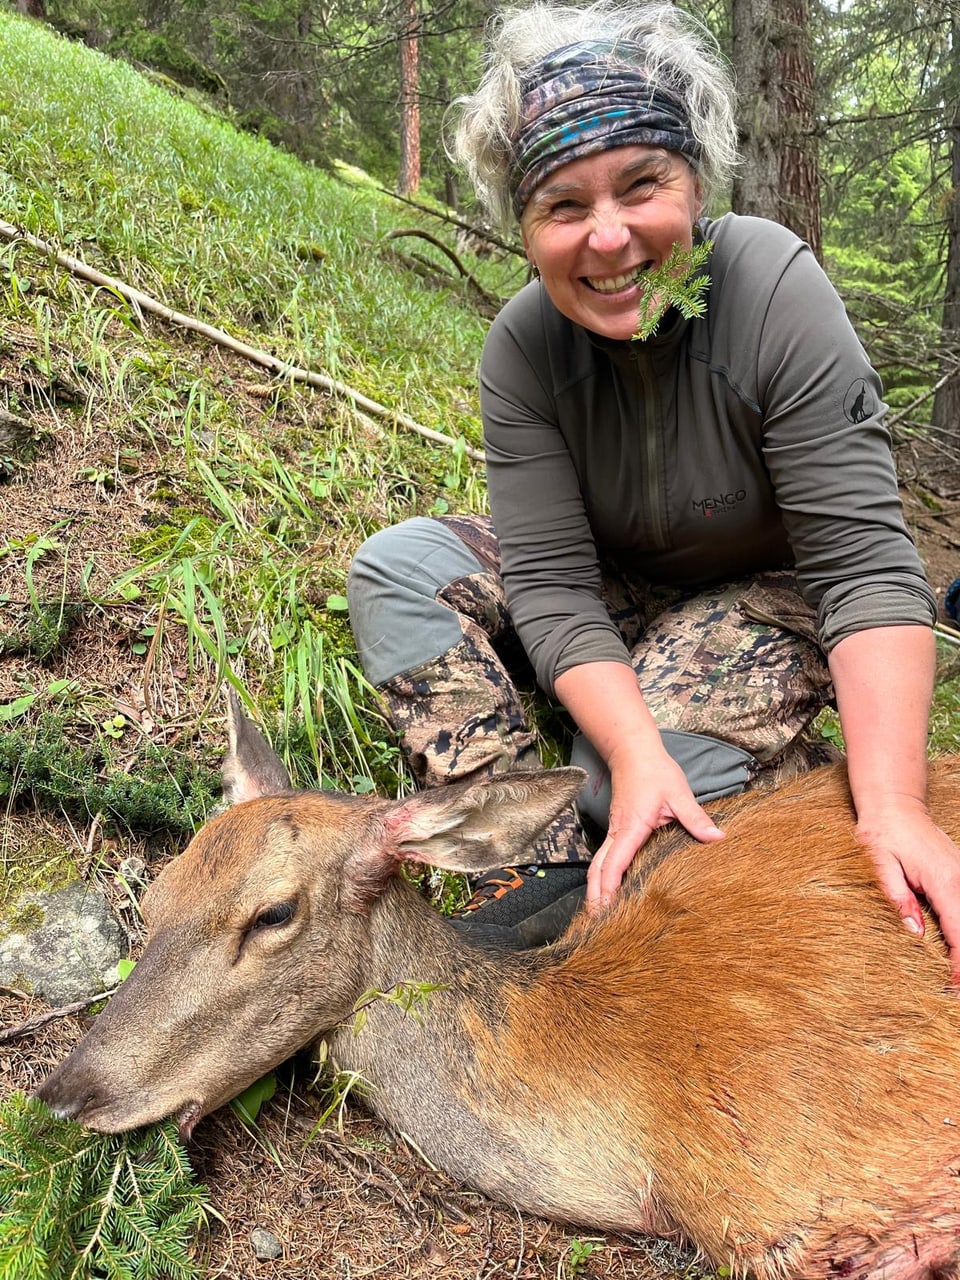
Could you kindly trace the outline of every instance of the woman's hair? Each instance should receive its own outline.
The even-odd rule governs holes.
[[[695,19],[670,3],[632,3],[621,0],[598,0],[588,5],[568,5],[536,0],[528,6],[501,9],[488,26],[486,70],[475,93],[458,98],[451,109],[460,115],[449,144],[451,157],[464,167],[483,205],[502,228],[511,225],[511,177],[521,120],[522,81],[527,70],[558,49],[582,41],[629,42],[643,47],[645,71],[652,90],[663,89],[681,101],[701,153],[698,169],[706,203],[712,193],[727,186],[738,160],[734,111],[735,94],[732,77],[710,32]]]

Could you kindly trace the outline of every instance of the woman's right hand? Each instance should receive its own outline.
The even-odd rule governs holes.
[[[587,905],[595,911],[608,904],[637,853],[655,829],[677,819],[696,839],[707,842],[723,838],[723,833],[697,802],[682,770],[664,748],[660,732],[644,702],[636,676],[631,666],[607,660],[575,666],[557,678],[554,688],[580,728],[609,767],[612,793],[607,838],[595,855],[588,874]]]
[[[607,837],[591,861],[587,883],[587,904],[589,909],[600,910],[609,904],[634,858],[655,829],[676,820],[698,841],[712,842],[723,838],[724,833],[697,802],[679,765],[660,747],[659,751],[649,751],[641,759],[633,752],[612,752],[607,762],[610,769],[612,796]]]

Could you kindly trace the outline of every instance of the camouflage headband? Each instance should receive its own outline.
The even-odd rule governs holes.
[[[623,42],[584,41],[561,48],[527,70],[521,86],[521,127],[515,146],[510,182],[514,211],[519,220],[534,190],[550,173],[573,160],[617,146],[635,144],[653,145],[681,153],[696,167],[702,150],[694,137],[686,111],[677,97],[662,88],[652,89],[644,63],[645,53],[641,45]]]

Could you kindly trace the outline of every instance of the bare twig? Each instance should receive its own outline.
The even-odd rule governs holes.
[[[418,228],[408,228],[390,231],[385,239],[393,240],[405,237],[414,237],[422,239],[433,245],[445,255],[474,291],[481,302],[492,309],[493,314],[501,308],[502,300],[486,290],[468,269],[463,264],[458,255],[440,240],[430,233]]]
[[[485,228],[481,228],[450,213],[439,210],[397,193],[381,187],[380,192],[417,209],[431,216],[465,231],[482,239],[508,253],[526,259],[526,253],[520,244],[505,241]]]
[[[173,310],[152,297],[118,279],[105,274],[74,257],[57,251],[53,245],[5,222],[0,220],[0,238],[13,242],[22,242],[53,260],[60,266],[80,278],[116,293],[127,301],[136,313],[147,312],[158,316],[167,322],[197,333],[250,361],[266,368],[285,381],[301,382],[351,402],[377,417],[385,419],[439,444],[455,446],[459,443],[457,439],[422,425],[411,418],[371,400],[356,390],[337,380],[288,364],[267,352],[244,343],[222,330],[207,324],[194,317]],[[465,453],[474,460],[483,461],[483,452],[466,445]]]
[[[115,987],[107,991],[67,1005],[48,1010],[25,1020],[11,1027],[0,1030],[0,1043],[20,1038],[30,1034],[55,1020],[82,1012],[91,1006],[111,997],[119,989]]]
[[[374,1186],[384,1194],[400,1208],[412,1226],[419,1230],[424,1230],[424,1224],[396,1175],[386,1166],[367,1151],[362,1152],[320,1135],[319,1140],[325,1153],[343,1168],[366,1184]],[[361,1166],[361,1161],[367,1165],[366,1171]]]
[[[28,993],[6,985],[0,984],[0,992],[19,1000],[28,1001],[34,998]]]
[[[913,401],[886,422],[886,426],[891,429],[933,395],[954,377],[960,376],[960,361],[956,367],[948,371],[938,379],[935,384],[923,392]]]

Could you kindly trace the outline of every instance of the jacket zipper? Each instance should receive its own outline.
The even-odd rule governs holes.
[[[644,428],[645,498],[653,546],[659,551],[668,547],[664,488],[660,482],[661,458],[657,428],[657,400],[654,382],[648,362],[640,351],[636,350],[632,355],[637,375],[642,387],[642,400],[645,417]]]

